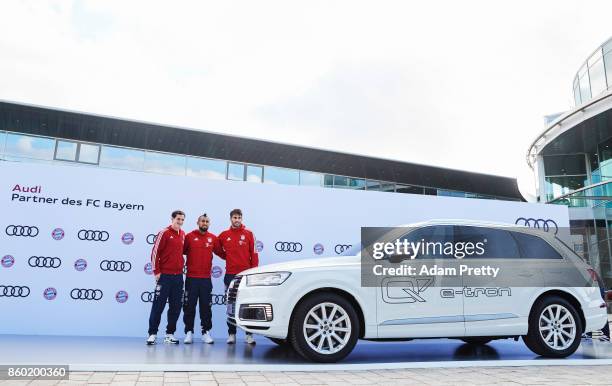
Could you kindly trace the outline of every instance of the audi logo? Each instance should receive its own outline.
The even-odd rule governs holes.
[[[25,297],[29,296],[30,292],[30,288],[26,286],[10,286],[0,285],[0,297]]]
[[[146,291],[141,294],[141,298],[142,302],[153,302],[153,301],[155,294],[154,292],[150,292]]]
[[[108,240],[109,238],[109,233],[106,231],[94,230],[90,230],[80,229],[77,235],[80,240],[95,241],[100,241],[104,242]]]
[[[336,244],[334,249],[335,253],[339,255],[352,247],[352,245],[348,244]]]
[[[126,261],[102,260],[100,263],[100,268],[103,272],[104,271],[130,272],[132,266],[130,262]]]
[[[39,228],[35,226],[19,225],[8,225],[5,229],[5,233],[9,236],[32,237],[36,237],[39,233]]]
[[[31,256],[28,261],[29,267],[50,268],[58,268],[61,266],[62,262],[60,258],[54,257]]]
[[[211,294],[211,305],[226,305],[226,295],[222,294]]]
[[[554,220],[550,219],[540,219],[520,217],[515,221],[516,225],[526,226],[526,227],[543,230],[545,232],[549,232],[553,231],[555,235],[558,233],[558,226]]]
[[[155,234],[148,234],[146,238],[146,242],[151,245],[154,244],[157,237],[157,235]]]
[[[75,300],[97,300],[95,301],[101,300],[103,296],[103,292],[99,289],[89,289],[73,288],[70,294],[71,298]]]
[[[274,246],[276,250],[276,251],[283,252],[301,252],[303,247],[301,243],[299,242],[293,242],[277,241]]]

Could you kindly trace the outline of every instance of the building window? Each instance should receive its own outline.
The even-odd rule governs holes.
[[[323,185],[323,175],[319,173],[310,172],[306,171],[299,171],[299,183],[300,185],[311,186],[319,186],[319,187]]]
[[[244,181],[245,177],[245,165],[240,163],[236,163],[230,162],[228,163],[227,174],[227,179],[229,180],[240,181]]]
[[[227,165],[226,161],[207,159],[191,157],[187,157],[187,169],[186,171],[187,175],[211,179],[224,180],[226,177]]]
[[[247,169],[246,181],[251,182],[256,182],[260,183],[262,182],[263,172],[263,166],[249,165],[248,164]]]
[[[265,170],[264,179],[264,183],[271,184],[298,185],[300,182],[300,174],[298,170],[282,168],[272,167],[266,166],[264,170]]]
[[[6,141],[6,132],[2,131],[0,131],[0,154],[4,154],[4,150]]]
[[[579,79],[579,83],[581,98],[581,100],[583,103],[591,99],[591,92],[588,73],[586,73]]]
[[[586,174],[586,160],[584,154],[576,154],[572,155],[556,155],[544,156],[544,167],[546,176],[575,175],[579,175]]]
[[[424,194],[424,190],[423,187],[407,185],[403,185],[397,184],[396,187],[396,192],[402,193],[415,194],[420,194],[420,195]]]
[[[607,83],[608,88],[612,88],[612,50],[604,55],[604,64],[606,73]]]
[[[55,154],[55,159],[65,161],[76,161],[78,143],[70,141],[57,140]]]
[[[580,176],[549,176],[545,177],[545,188],[546,200],[550,201],[555,198],[568,193],[575,190],[585,187],[587,182],[587,177],[585,174]]]
[[[53,160],[55,148],[55,139],[7,133],[5,141],[5,147],[4,152],[6,155],[45,160]]]
[[[108,146],[102,146],[100,158],[100,166],[111,168],[123,169],[141,171],[144,169],[145,152],[141,150],[123,148]]]
[[[457,197],[465,197],[465,192],[455,191],[440,189],[437,190],[437,194],[438,196]]]
[[[365,190],[366,188],[366,183],[365,179],[349,178],[348,186],[350,189],[361,190]]]
[[[177,155],[146,151],[145,156],[145,160],[144,167],[145,171],[164,174],[185,175],[186,171],[186,157]]]
[[[375,191],[394,192],[395,190],[395,184],[391,183],[384,182],[372,180],[367,180],[366,183],[366,189],[368,190]]]
[[[100,146],[91,144],[80,143],[78,151],[78,161],[84,163],[95,164],[99,163],[100,150]]]
[[[606,78],[603,60],[601,60],[601,53],[599,56],[600,59],[593,63],[589,69],[589,73],[591,88],[591,92],[593,96],[597,95],[606,90],[607,87],[606,82]]]

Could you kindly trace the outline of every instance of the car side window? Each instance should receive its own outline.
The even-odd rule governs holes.
[[[562,256],[547,242],[541,238],[535,235],[528,234],[517,232],[512,232],[512,234],[517,241],[520,248],[522,258],[551,259],[562,259]]]
[[[443,251],[445,243],[449,242],[453,242],[453,225],[436,225],[434,226],[428,226],[414,230],[400,238],[401,243],[405,240],[409,243],[414,243],[413,245],[424,242],[430,245],[424,245],[420,248],[427,248],[426,253],[418,253],[416,259],[454,258],[452,255],[445,255]]]
[[[504,258],[519,259],[520,255],[519,248],[516,241],[508,231],[501,229],[481,227],[471,226],[455,226],[455,241],[456,247],[460,247],[458,243],[482,243],[483,249],[483,253],[474,253],[466,256],[465,258]]]

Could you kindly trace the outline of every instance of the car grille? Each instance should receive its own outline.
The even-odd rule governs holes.
[[[227,304],[232,304],[236,302],[237,294],[238,292],[238,288],[242,279],[242,276],[235,276],[227,292]]]

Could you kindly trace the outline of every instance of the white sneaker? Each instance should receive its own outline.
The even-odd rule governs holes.
[[[236,340],[236,335],[234,334],[230,334],[228,337],[227,342],[226,340],[227,344],[235,344]]]
[[[212,337],[210,335],[208,331],[204,331],[202,337],[202,341],[205,343],[210,344],[214,343],[214,341]]]
[[[246,343],[249,344],[255,344],[256,342],[252,335],[251,334],[247,334],[245,340]]]
[[[154,334],[150,334],[146,341],[147,346],[148,345],[155,345],[156,343],[156,335]]]
[[[188,331],[185,336],[184,340],[184,344],[192,344],[193,340],[193,333],[192,331]]]
[[[165,344],[179,344],[179,340],[175,338],[173,334],[166,334],[164,341]]]

